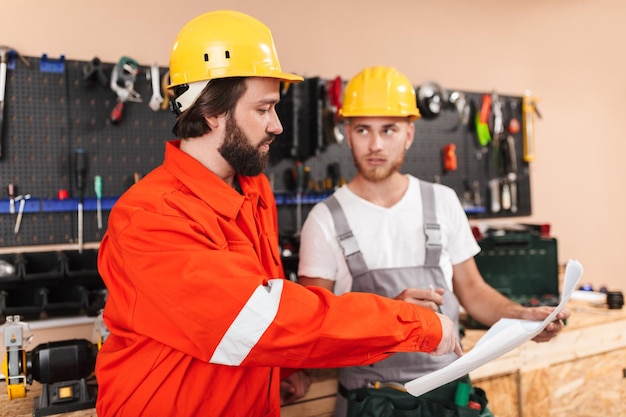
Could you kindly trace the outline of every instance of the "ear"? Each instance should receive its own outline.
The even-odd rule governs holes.
[[[218,128],[222,120],[224,120],[224,115],[217,115],[213,116],[205,116],[205,121],[206,119],[207,124],[211,130]]]
[[[408,123],[407,132],[407,139],[405,143],[405,150],[408,150],[411,146],[413,142],[414,138],[415,131],[415,127],[414,123],[410,122]]]
[[[349,125],[348,124],[344,124],[344,127],[343,132],[346,143],[349,149],[353,148],[352,147],[351,139],[351,129],[349,129]]]

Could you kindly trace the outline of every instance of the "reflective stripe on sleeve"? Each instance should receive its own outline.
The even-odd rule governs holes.
[[[280,302],[284,281],[280,279],[273,279],[268,281],[267,286],[258,286],[224,335],[209,362],[216,364],[238,366],[244,360],[273,321],[277,313]]]

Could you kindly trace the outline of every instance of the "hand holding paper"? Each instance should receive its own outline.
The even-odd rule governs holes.
[[[467,374],[471,371],[496,358],[501,356],[537,336],[551,322],[555,320],[558,313],[565,307],[582,276],[583,270],[582,266],[577,260],[569,260],[566,267],[564,284],[560,303],[544,321],[534,321],[511,319],[501,319],[493,325],[479,341],[472,350],[449,365],[443,368],[406,383],[405,387],[409,393],[415,396],[419,396],[455,379]]]

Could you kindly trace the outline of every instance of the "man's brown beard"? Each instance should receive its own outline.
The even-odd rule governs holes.
[[[226,122],[224,142],[218,150],[224,159],[233,167],[238,174],[246,176],[255,176],[263,172],[267,167],[269,160],[269,152],[263,153],[259,151],[260,147],[274,139],[274,135],[269,134],[258,146],[254,146],[232,116],[228,116]]]
[[[403,164],[405,159],[406,152],[403,152],[401,156],[394,161],[388,168],[378,167],[372,168],[368,168],[363,166],[360,161],[354,158],[354,162],[355,166],[360,174],[367,180],[371,182],[379,182],[384,180],[390,177],[394,173],[399,171]]]

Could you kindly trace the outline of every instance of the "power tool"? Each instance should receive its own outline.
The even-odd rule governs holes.
[[[97,351],[109,332],[102,329],[103,323],[100,317],[96,322],[95,332],[99,341],[95,344],[85,339],[77,339],[57,341],[40,344],[30,351],[26,351],[26,346],[31,343],[32,336],[24,337],[29,328],[27,324],[21,321],[19,316],[8,316],[3,327],[6,354],[2,366],[2,371],[5,376],[9,400],[26,397],[26,384],[31,385],[34,380],[42,384],[42,392],[40,397],[36,398],[33,415],[37,417],[69,412],[95,407],[97,392],[94,374]]]

